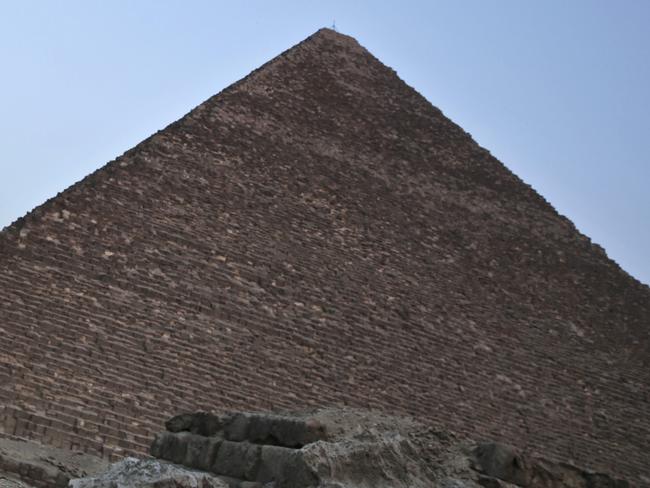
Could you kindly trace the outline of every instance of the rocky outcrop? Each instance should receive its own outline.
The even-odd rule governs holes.
[[[33,488],[33,486],[26,483],[0,473],[0,487],[5,488]]]
[[[104,473],[99,476],[73,480],[69,483],[69,488],[228,488],[226,482],[219,478],[208,473],[196,471],[157,460],[127,457],[123,460],[114,464]]]
[[[495,442],[486,442],[478,445],[470,452],[471,467],[479,473],[478,483],[487,488],[500,487],[511,485],[528,488],[627,488],[631,486],[628,481],[617,479],[605,474],[588,471],[566,463],[552,463],[545,460],[533,457],[526,457],[511,446]]]
[[[151,447],[151,455],[164,461],[130,461],[113,467],[107,475],[90,480],[79,480],[71,484],[71,488],[112,488],[111,480],[126,488],[148,487],[159,472],[173,474],[158,476],[162,480],[176,479],[180,486],[203,486],[199,483],[215,483],[204,486],[226,486],[233,488],[515,488],[630,488],[630,483],[602,474],[589,472],[570,465],[551,463],[540,458],[526,455],[507,445],[494,442],[476,444],[446,432],[433,429],[408,419],[357,411],[334,411],[320,410],[309,414],[289,415],[242,413],[223,415],[209,413],[185,414],[173,418],[166,423],[168,431],[158,434]]]
[[[54,448],[23,440],[0,438],[0,487],[22,487],[47,488],[66,487],[70,479],[96,474],[106,469],[108,465],[107,461],[97,457],[82,453]]]

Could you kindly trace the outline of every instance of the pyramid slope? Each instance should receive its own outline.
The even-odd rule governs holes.
[[[176,412],[215,408],[258,409],[346,405],[410,414],[441,423],[467,435],[497,437],[551,457],[615,473],[648,473],[646,453],[650,445],[649,392],[650,292],[623,271],[538,195],[350,37],[323,29],[2,231],[0,239],[0,399],[3,432],[110,456],[143,451],[165,419]]]

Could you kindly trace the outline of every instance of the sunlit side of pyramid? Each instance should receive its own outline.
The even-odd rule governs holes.
[[[558,460],[627,475],[646,473],[650,440],[650,290],[630,277],[529,187],[350,37],[323,29],[5,229],[0,235],[0,429],[7,434],[112,457],[144,451],[164,420],[177,412],[204,409],[298,409],[313,406],[347,405],[413,415],[442,424],[462,434],[500,439]]]

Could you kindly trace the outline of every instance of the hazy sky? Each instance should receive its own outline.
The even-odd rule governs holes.
[[[334,19],[339,30],[354,37],[537,190],[632,275],[650,284],[650,1],[522,1],[318,1],[218,1],[110,0],[56,1],[0,0],[0,228],[181,116],[196,105]]]

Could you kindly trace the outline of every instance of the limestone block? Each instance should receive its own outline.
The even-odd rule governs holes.
[[[256,475],[260,460],[260,446],[244,442],[222,441],[219,446],[216,457],[211,469],[214,473],[231,477],[252,481],[256,480]]]
[[[163,432],[156,435],[151,447],[150,450],[151,455],[157,458],[181,464],[185,461],[188,441],[189,441],[191,434],[184,432],[177,433]]]
[[[218,438],[195,435],[190,435],[187,439],[187,446],[183,465],[198,469],[209,471],[213,464],[220,445],[222,440]]]
[[[480,471],[491,477],[497,478],[512,483],[522,485],[527,485],[530,477],[523,458],[515,449],[510,446],[496,442],[487,442],[478,445],[474,450],[474,454]]]
[[[223,431],[225,438],[232,441],[247,441],[255,443],[277,445],[286,447],[299,448],[307,444],[320,440],[324,440],[326,436],[324,427],[318,421],[274,415],[239,413],[231,415],[229,419],[224,422]]]
[[[217,434],[223,427],[223,417],[205,412],[199,412],[197,413],[186,413],[177,415],[165,422],[165,426],[168,431],[176,433],[186,431],[199,435],[206,436],[212,436]]]
[[[279,486],[286,488],[304,488],[318,485],[318,479],[316,475],[306,463],[301,450],[290,449],[278,446],[262,446],[259,467],[257,474],[257,480],[263,483],[274,482]]]
[[[224,481],[209,473],[191,470],[157,460],[129,458],[125,458],[117,463],[111,465],[107,471],[97,476],[71,480],[69,486],[71,488],[192,488],[229,488]]]

